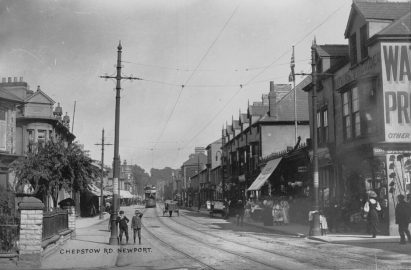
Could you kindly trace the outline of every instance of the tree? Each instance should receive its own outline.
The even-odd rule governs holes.
[[[142,196],[142,194],[144,189],[144,186],[150,182],[150,175],[147,173],[146,173],[144,169],[137,165],[133,165],[132,168],[132,173],[134,181],[134,184],[138,191],[140,191]]]
[[[29,153],[26,157],[15,162],[13,166],[16,175],[18,187],[28,184],[34,189],[34,194],[44,202],[47,202],[46,199],[50,194],[55,205],[57,205],[58,194],[61,189],[72,190],[76,192],[85,189],[92,179],[99,176],[100,172],[96,166],[92,165],[92,159],[86,156],[78,144],[73,143],[66,146],[64,142],[60,141],[55,142],[51,141],[39,145],[35,152]]]

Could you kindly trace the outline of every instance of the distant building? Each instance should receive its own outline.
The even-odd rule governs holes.
[[[193,205],[193,201],[199,195],[194,191],[196,190],[198,191],[199,182],[191,182],[191,177],[197,174],[206,167],[207,157],[204,153],[204,148],[197,148],[195,149],[195,153],[189,155],[189,159],[185,161],[181,167],[182,185],[182,194],[183,198],[182,199],[186,205]]]

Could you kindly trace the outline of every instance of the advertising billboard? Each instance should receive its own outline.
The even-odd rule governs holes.
[[[385,142],[411,142],[411,42],[381,43],[381,44],[382,81],[383,90],[384,106],[385,134]]]

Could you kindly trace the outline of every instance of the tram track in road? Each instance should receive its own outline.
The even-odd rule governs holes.
[[[286,244],[292,252],[285,250],[278,250],[275,252],[272,250],[262,248],[249,245],[246,247],[260,251],[266,252],[276,256],[280,256],[294,260],[298,262],[306,264],[308,263],[317,268],[329,268],[330,265],[319,264],[317,258],[312,258],[311,256],[307,256],[307,252],[299,252],[299,254],[307,258],[296,259],[296,248],[287,243],[281,243],[281,246],[283,249]],[[202,234],[208,235],[234,244],[240,245],[244,245],[244,242],[237,241],[224,237],[202,230],[198,229],[198,227],[191,227],[176,219],[170,219],[175,223],[181,226],[183,226],[191,230],[196,231]],[[357,257],[353,258],[355,254],[351,254],[347,256],[342,255],[353,264],[360,264],[365,266],[369,265],[370,259],[374,259],[375,253],[372,257],[371,255],[366,255],[362,258]],[[208,227],[206,225],[191,218],[186,216],[183,212],[183,214],[180,213],[180,217],[184,218],[199,225]],[[337,258],[341,258],[342,254],[327,250],[327,254],[332,254]],[[271,241],[267,243],[274,244],[279,244]],[[253,237],[253,238],[265,241],[267,241],[259,238]],[[325,263],[328,263],[328,260],[324,260]],[[186,233],[181,233],[188,237]],[[290,256],[291,253],[294,256]]]
[[[154,233],[143,223],[142,226],[149,235],[157,241],[161,243],[169,248],[174,251],[180,254],[186,258],[192,260],[205,267],[204,269],[217,270],[217,268],[215,268],[209,265],[204,263],[200,260],[189,254],[177,248],[163,240]],[[155,213],[157,214],[157,210],[154,211],[156,211]],[[145,210],[144,213],[146,210],[145,208]],[[158,217],[157,215],[155,216]]]
[[[210,248],[224,252],[252,262],[272,269],[279,269],[283,270],[288,269],[306,269],[307,267],[306,261],[303,262],[295,260],[291,255],[286,257],[292,261],[290,261],[284,264],[279,264],[280,260],[273,260],[269,263],[263,262],[252,257],[225,248],[219,247],[213,244],[210,244],[202,240],[197,237],[194,237],[188,234],[181,231],[175,229],[169,225],[164,222],[158,214],[157,216],[159,221],[163,226],[177,234],[181,235],[189,239],[200,243]],[[230,242],[230,243],[244,247],[244,245],[213,235],[207,234],[215,238],[218,238],[226,242]],[[259,249],[253,247],[245,246],[247,248],[257,250]],[[199,230],[194,230],[200,232],[200,235],[205,233]],[[178,224],[180,224],[173,219],[169,219]],[[271,254],[278,256],[278,254],[273,253]],[[249,253],[253,252],[247,251],[244,252]],[[252,253],[255,254],[260,254],[258,253]],[[264,251],[260,249],[259,251]],[[191,228],[186,226],[184,227]]]

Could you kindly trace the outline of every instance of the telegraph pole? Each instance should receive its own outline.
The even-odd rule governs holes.
[[[103,205],[103,187],[104,169],[104,146],[107,145],[113,145],[110,143],[104,143],[104,128],[102,131],[102,139],[101,144],[94,144],[97,145],[101,145],[101,182],[101,191],[100,208],[100,214],[99,218],[102,219]]]
[[[109,241],[109,245],[118,245],[119,243],[117,227],[116,225],[117,213],[119,209],[119,173],[120,169],[119,146],[119,136],[120,114],[120,99],[121,81],[122,79],[133,80],[142,80],[141,78],[131,77],[123,77],[121,74],[121,60],[122,46],[120,41],[117,49],[117,64],[116,68],[117,72],[116,76],[100,76],[100,78],[111,79],[116,79],[116,95],[115,118],[115,142],[114,146],[113,169],[113,204],[111,216],[111,235]]]
[[[293,77],[296,75],[312,75],[312,127],[313,131],[312,136],[312,143],[313,157],[312,162],[313,184],[314,191],[313,194],[314,199],[314,203],[312,207],[314,211],[313,218],[313,230],[311,231],[311,235],[316,236],[321,235],[319,216],[320,205],[319,200],[319,177],[318,154],[318,136],[317,125],[318,127],[317,118],[317,78],[320,78],[324,76],[334,76],[334,73],[324,73],[326,72],[317,73],[317,69],[316,50],[317,48],[316,39],[314,38],[311,48],[311,65],[312,69],[311,73],[294,73],[294,65],[293,63],[294,53],[293,54],[291,67],[292,69]]]
[[[316,63],[316,42],[315,37],[313,43],[311,47],[311,60],[312,60],[311,64],[312,68],[312,81],[313,89],[312,95],[313,119],[313,136],[312,140],[313,150],[313,175],[314,197],[315,201],[314,202],[314,211],[316,211],[313,217],[313,226],[312,235],[315,236],[321,235],[319,215],[319,179],[318,156],[318,143],[317,124],[318,126],[317,119],[317,76]]]

